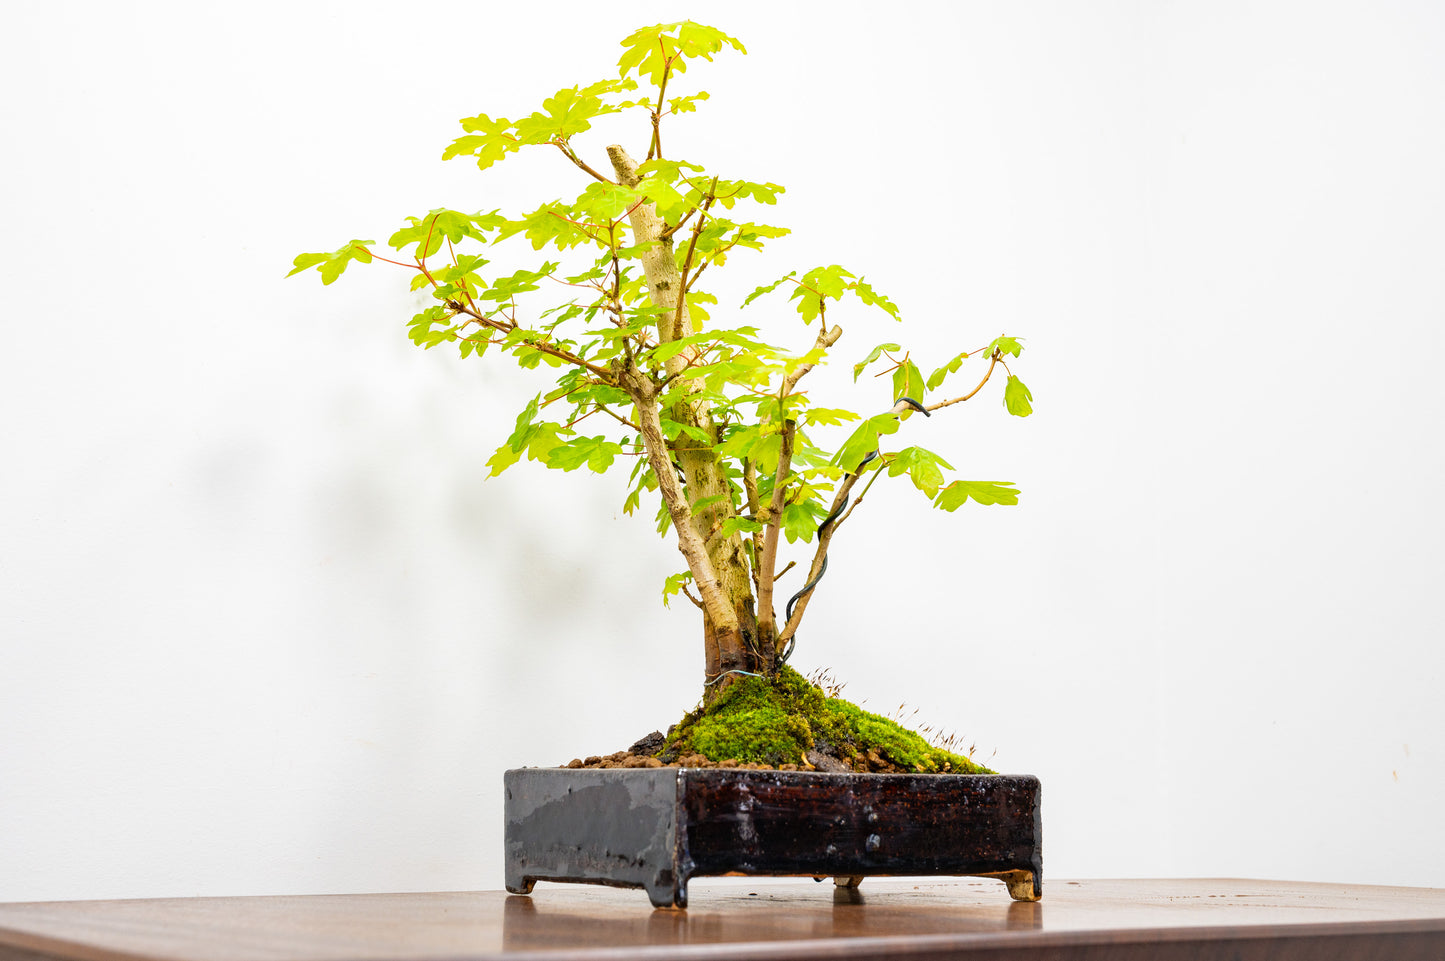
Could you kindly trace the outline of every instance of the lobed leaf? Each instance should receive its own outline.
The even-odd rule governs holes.
[[[1019,492],[1012,482],[989,482],[956,480],[940,491],[935,501],[935,506],[947,511],[954,511],[970,498],[983,506],[996,505],[1017,506]]]
[[[943,470],[953,468],[935,453],[919,447],[908,447],[893,454],[888,467],[889,476],[898,476],[906,472],[915,486],[932,498],[938,495],[944,479]]]
[[[965,352],[959,354],[946,364],[932,372],[927,379],[926,388],[930,391],[935,390],[943,383],[947,376],[959,370],[963,361],[969,357],[969,353]]]
[[[522,144],[514,132],[514,125],[505,118],[492,119],[486,113],[473,117],[461,119],[461,125],[468,135],[455,139],[443,152],[442,157],[444,161],[460,156],[476,156],[478,169],[486,169],[520,148]]]
[[[293,269],[285,276],[289,277],[314,266],[321,275],[324,286],[335,281],[346,269],[353,260],[362,263],[370,263],[373,258],[367,246],[376,241],[354,239],[345,246],[333,252],[325,253],[303,253],[293,259]]]
[[[758,287],[750,294],[746,297],[741,306],[746,307],[759,297],[772,292],[785,282],[795,277],[796,271],[793,271],[771,284]]]
[[[902,349],[900,345],[895,343],[885,343],[875,347],[863,361],[854,366],[853,371],[855,382],[864,370],[886,352],[896,352]]]
[[[693,576],[689,570],[668,576],[665,580],[662,592],[664,605],[670,607],[670,601],[672,597],[682,592],[684,586],[692,581]]]
[[[620,77],[633,72],[655,86],[660,84],[669,71],[679,73],[686,72],[686,59],[698,57],[709,60],[725,46],[730,46],[743,54],[747,52],[741,42],[717,29],[690,21],[683,21],[640,28],[621,42],[624,52],[618,63]]]
[[[987,354],[991,354],[997,351],[1003,354],[1017,357],[1021,355],[1022,348],[1019,338],[1001,336],[994,339],[986,349]]]
[[[898,418],[890,413],[882,413],[865,419],[848,439],[833,458],[832,463],[849,473],[857,472],[864,459],[873,451],[878,450],[880,436],[896,432],[899,428]]]
[[[1032,397],[1031,393],[1021,380],[1014,375],[1010,375],[1005,388],[1004,397],[1004,403],[1009,413],[1016,416],[1025,417],[1032,413],[1031,401]]]

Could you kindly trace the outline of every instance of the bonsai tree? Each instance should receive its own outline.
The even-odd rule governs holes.
[[[718,29],[688,21],[641,28],[623,40],[618,77],[560,90],[518,121],[481,114],[461,120],[464,133],[445,148],[442,159],[471,158],[482,171],[519,153],[550,155],[569,194],[521,213],[470,212],[441,208],[410,218],[389,238],[387,256],[373,240],[352,240],[335,251],[298,255],[291,274],[314,268],[329,285],[353,263],[383,261],[409,271],[412,290],[427,290],[435,302],[408,321],[410,339],[426,350],[443,344],[484,362],[509,361],[539,373],[547,385],[521,407],[514,428],[488,463],[494,476],[526,458],[555,470],[630,471],[627,514],[657,504],[657,530],[674,538],[686,568],[666,580],[664,601],[681,594],[701,610],[705,709],[720,705],[738,682],[779,683],[838,534],[879,477],[903,478],[940,509],[953,512],[967,502],[1015,505],[1019,492],[1009,483],[948,479],[944,457],[920,446],[885,449],[900,421],[974,399],[1003,367],[1003,405],[1015,416],[1029,415],[1031,394],[1008,366],[1021,352],[1020,340],[1006,335],[946,358],[928,373],[896,342],[864,349],[852,372],[891,375],[891,394],[866,413],[820,405],[802,387],[806,377],[838,348],[845,333],[837,318],[851,302],[900,320],[900,308],[859,275],[837,265],[791,270],[743,299],[756,325],[733,324],[708,286],[737,254],[759,251],[789,230],[753,219],[784,191],[777,183],[737,178],[667,152],[666,120],[695,111],[707,92],[678,93],[678,83],[691,62],[744,46]],[[572,143],[600,118],[615,113],[639,118],[638,156],[616,144],[585,158]],[[788,590],[783,585],[785,540],[803,561]],[[488,254],[503,247],[529,257],[489,271]],[[819,444],[821,428],[853,425],[839,447]],[[796,312],[798,329],[779,322],[784,294]],[[945,392],[955,375],[966,378],[962,392]]]

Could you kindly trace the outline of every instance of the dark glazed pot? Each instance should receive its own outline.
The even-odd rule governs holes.
[[[686,907],[689,878],[727,874],[832,877],[840,884],[855,884],[870,875],[995,877],[1005,882],[1014,900],[1038,900],[1042,893],[1040,787],[1035,777],[1006,775],[837,774],[720,768],[565,769],[529,768],[506,771],[506,890],[518,894],[529,894],[537,880],[582,882],[645,888],[654,907]]]

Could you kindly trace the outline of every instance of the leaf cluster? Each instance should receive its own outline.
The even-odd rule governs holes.
[[[760,219],[784,191],[777,183],[662,155],[661,118],[695,112],[708,93],[667,97],[667,85],[693,61],[744,47],[720,30],[687,21],[641,28],[623,40],[618,76],[558,90],[529,115],[515,120],[479,113],[461,120],[462,133],[443,149],[443,159],[471,158],[483,171],[529,147],[553,148],[580,187],[516,213],[438,208],[405,219],[387,239],[388,256],[372,240],[352,240],[335,251],[298,255],[291,274],[315,268],[329,285],[352,264],[383,260],[410,271],[413,290],[428,291],[432,302],[406,321],[407,336],[424,349],[452,344],[464,358],[505,355],[522,368],[546,369],[548,382],[516,415],[513,429],[487,463],[495,476],[524,459],[561,471],[629,471],[626,512],[664,498],[638,404],[656,399],[667,459],[675,468],[680,455],[711,457],[724,480],[722,492],[684,491],[692,515],[721,510],[714,536],[743,538],[756,579],[763,533],[774,525],[790,543],[813,542],[834,501],[859,475],[903,477],[939,508],[951,512],[969,500],[985,505],[1018,503],[1012,483],[949,479],[954,467],[939,454],[916,445],[888,451],[887,439],[914,410],[889,410],[899,398],[942,407],[967,398],[935,398],[972,359],[992,370],[1022,355],[1020,340],[1006,336],[948,359],[926,375],[899,343],[881,343],[854,366],[854,378],[878,364],[892,389],[872,413],[816,405],[797,383],[836,348],[839,312],[868,307],[900,321],[901,308],[861,276],[835,264],[792,271],[746,296],[740,308],[782,291],[806,330],[802,341],[789,340],[770,311],[757,327],[728,321],[702,282],[739,251],[758,252],[789,230]],[[574,151],[571,141],[602,116],[635,111],[651,138],[634,180],[604,174]],[[678,308],[662,308],[649,290],[643,261],[663,243],[681,278]],[[1010,370],[1003,393],[1009,414],[1029,416],[1033,396]],[[633,216],[644,206],[666,225],[661,239],[638,239]],[[689,591],[691,573],[668,578],[664,600]],[[840,448],[826,441],[827,428],[855,424]],[[667,531],[675,515],[664,501],[657,512],[658,531]],[[488,269],[496,262],[525,262],[521,270]]]

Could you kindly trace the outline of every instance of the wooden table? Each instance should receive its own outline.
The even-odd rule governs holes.
[[[541,883],[531,898],[495,892],[217,898],[0,904],[0,961],[184,959],[188,961],[336,961],[525,958],[530,961],[557,959],[901,959],[931,961],[952,958],[994,961],[1204,961],[1208,959],[1300,961],[1445,959],[1445,890],[1236,880],[1048,881],[1041,903],[1012,902],[998,882],[980,880],[908,881],[873,879],[852,890],[804,882],[696,882],[689,911],[653,910],[642,891]]]

